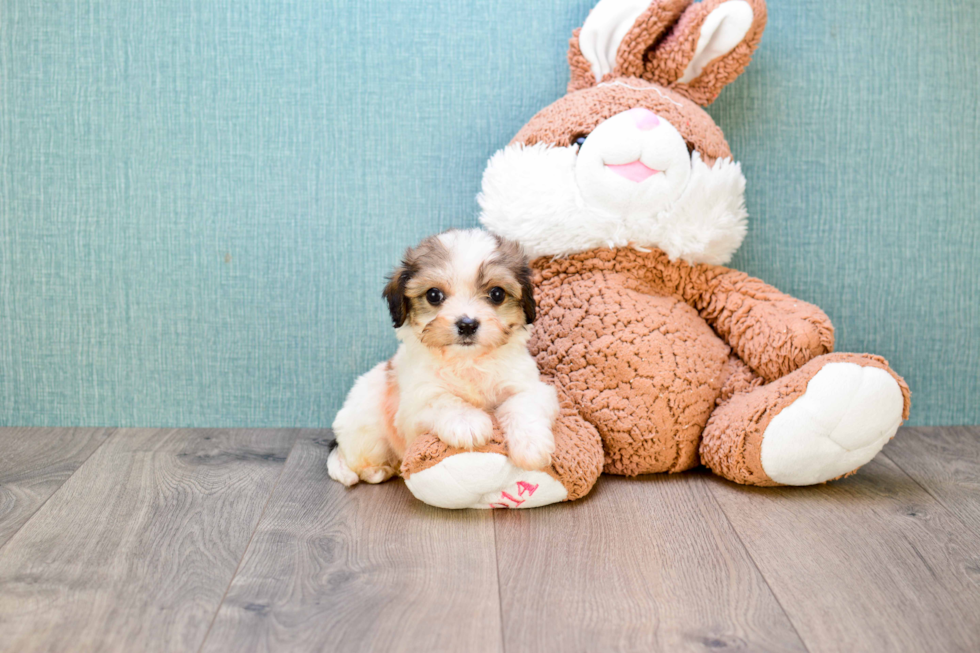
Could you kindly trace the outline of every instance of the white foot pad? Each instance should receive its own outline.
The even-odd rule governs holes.
[[[469,508],[523,508],[538,507],[566,500],[567,492],[561,483],[545,472],[523,470],[514,465],[506,456],[496,453],[465,452],[451,456],[429,468],[413,474],[406,480],[406,484],[415,497],[427,504],[442,508],[456,509]]]
[[[831,363],[824,366],[809,382],[804,394],[772,419],[764,434],[761,449],[761,461],[766,474],[776,482],[787,485],[809,485],[824,482],[852,471],[871,460],[896,432],[902,420],[903,396],[898,384],[890,374],[880,368],[860,366],[854,363]]]

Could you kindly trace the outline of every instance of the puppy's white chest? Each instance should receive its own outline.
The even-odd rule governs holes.
[[[497,375],[488,370],[470,367],[463,367],[446,370],[446,373],[440,375],[447,391],[475,406],[484,410],[492,410],[505,400],[509,394],[496,380]]]

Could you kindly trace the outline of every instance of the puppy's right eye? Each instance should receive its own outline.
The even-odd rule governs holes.
[[[494,287],[490,289],[488,294],[491,302],[495,305],[499,305],[503,303],[503,302],[506,297],[506,292],[502,288],[498,287]]]
[[[436,306],[440,304],[444,301],[445,297],[444,293],[440,289],[436,288],[430,288],[426,293],[426,299],[431,305]]]

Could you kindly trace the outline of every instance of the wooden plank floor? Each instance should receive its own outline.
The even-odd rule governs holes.
[[[819,487],[763,489],[736,486],[701,471],[636,479],[605,477],[585,500],[531,511],[440,511],[415,502],[400,481],[345,490],[325,475],[330,432],[284,430],[0,429],[0,651],[687,651],[980,651],[980,427],[904,428],[879,457],[853,477]]]

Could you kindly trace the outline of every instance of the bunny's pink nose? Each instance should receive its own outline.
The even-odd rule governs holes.
[[[660,121],[656,115],[648,109],[642,108],[634,108],[627,112],[633,119],[637,128],[643,131],[648,131],[658,126]]]

